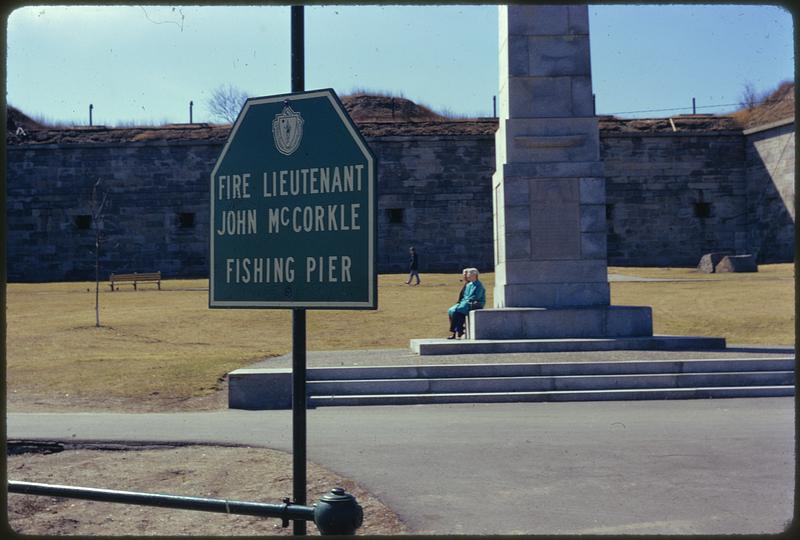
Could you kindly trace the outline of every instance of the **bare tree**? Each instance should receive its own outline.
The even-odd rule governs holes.
[[[100,327],[99,303],[100,263],[100,248],[102,237],[101,231],[104,212],[106,206],[108,193],[107,191],[99,192],[102,180],[98,179],[93,186],[90,201],[91,222],[95,235],[95,276],[96,280],[95,303],[96,327]]]
[[[213,91],[211,96],[208,101],[208,106],[213,116],[227,122],[234,123],[244,104],[248,96],[245,92],[231,85],[226,86],[222,85]]]
[[[763,101],[763,97],[757,92],[753,83],[748,81],[744,86],[739,104],[741,108],[751,111]]]

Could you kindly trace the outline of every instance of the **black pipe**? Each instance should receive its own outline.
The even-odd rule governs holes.
[[[317,504],[311,507],[290,502],[285,498],[283,504],[262,503],[136,492],[36,483],[20,481],[8,481],[8,492],[22,494],[71,498],[113,503],[120,503],[178,509],[213,512],[271,518],[280,518],[285,528],[292,519],[295,524],[313,520],[322,535],[353,535],[363,522],[363,510],[354,497],[341,488],[335,488],[321,497]]]
[[[292,338],[293,347],[292,351],[292,374],[293,390],[292,394],[293,430],[293,497],[296,504],[306,505],[306,480],[307,476],[306,463],[306,325],[306,310],[301,308],[294,308],[293,313]],[[306,535],[305,521],[294,521],[294,535]]]
[[[293,343],[292,363],[293,371],[293,495],[296,504],[306,504],[306,480],[307,474],[306,463],[306,310],[294,308],[293,313],[292,339]],[[291,89],[293,93],[305,91],[304,74],[304,6],[291,6]],[[294,520],[293,532],[295,536],[306,535],[306,523],[302,520]]]
[[[59,485],[55,485],[18,481],[8,481],[8,492],[15,493],[72,498],[104,502],[111,502],[179,509],[279,518],[285,520],[314,520],[314,507],[290,503],[274,504],[160,494],[144,493]]]
[[[291,92],[301,92],[305,90],[304,79],[304,10],[303,6],[291,6]]]

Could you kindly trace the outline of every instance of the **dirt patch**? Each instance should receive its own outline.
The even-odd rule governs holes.
[[[246,501],[277,503],[292,493],[291,455],[264,448],[191,446],[156,448],[151,447],[75,448],[58,452],[58,444],[38,448],[49,453],[31,452],[8,456],[7,471],[11,480]],[[282,528],[280,520],[245,516],[40,496],[8,494],[8,522],[13,530],[23,535],[140,536],[188,535],[195,536],[234,536],[292,535],[292,526]],[[355,483],[310,462],[308,468],[308,500],[311,505],[333,487],[342,487],[355,496],[364,511],[364,524],[358,531],[358,535],[384,535],[407,534],[407,530],[395,514],[379,500]],[[309,535],[319,535],[314,523],[309,523],[307,527]],[[29,445],[25,450],[36,450],[35,445]]]
[[[20,394],[10,389],[7,394],[6,411],[11,412],[116,412],[139,413],[183,412],[206,411],[228,409],[228,397],[227,380],[220,384],[222,388],[206,395],[188,398],[179,398],[156,395],[151,395],[144,398],[112,397],[105,397],[101,400],[96,398],[67,395]]]

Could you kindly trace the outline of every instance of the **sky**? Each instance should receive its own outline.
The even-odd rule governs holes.
[[[28,5],[6,13],[6,102],[38,120],[80,125],[88,124],[91,103],[94,125],[154,125],[189,121],[189,102],[193,101],[193,122],[220,122],[208,110],[208,100],[216,88],[230,85],[252,97],[290,92],[290,6],[135,6],[62,6]],[[661,117],[692,112],[692,97],[699,113],[726,113],[737,109],[747,83],[763,94],[794,78],[793,15],[783,7],[766,5],[593,5],[589,5],[592,74],[597,113],[629,117]],[[333,5],[305,7],[305,89],[332,88],[341,96],[356,91],[371,91],[405,97],[440,112],[464,117],[493,115],[493,98],[498,92],[497,5]]]

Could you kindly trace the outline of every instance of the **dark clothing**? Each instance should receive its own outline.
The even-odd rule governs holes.
[[[466,315],[460,312],[453,312],[450,316],[450,332],[456,333],[460,336],[464,334],[464,330],[466,321]]]
[[[416,251],[412,252],[411,253],[411,257],[409,263],[409,271],[414,271],[418,270],[418,256],[416,252]]]
[[[412,278],[416,278],[416,284],[419,285],[420,279],[418,269],[418,256],[415,250],[410,250],[411,257],[409,263],[409,276],[406,284],[410,284]]]

